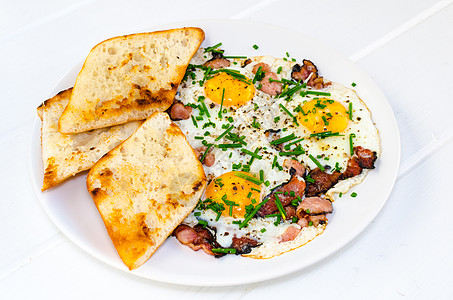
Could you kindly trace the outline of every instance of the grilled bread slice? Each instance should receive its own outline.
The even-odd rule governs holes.
[[[43,191],[52,187],[60,183],[66,179],[80,172],[88,169],[106,153],[130,136],[140,125],[141,121],[132,122],[125,124],[78,134],[61,134],[58,130],[58,121],[71,96],[72,88],[59,92],[56,96],[47,100],[37,108],[38,114],[42,120],[41,135],[42,157],[44,169]]]
[[[146,262],[177,226],[194,208],[205,187],[206,179],[203,168],[194,151],[177,125],[172,122],[167,114],[162,112],[154,112],[133,135],[102,158],[91,168],[87,177],[87,188],[97,207],[106,227],[108,233],[120,257],[127,267],[132,270]]]
[[[76,133],[124,123],[134,120],[144,120],[156,111],[164,111],[169,108],[172,103],[179,84],[183,77],[190,60],[196,52],[204,38],[204,32],[199,28],[190,27],[147,33],[133,34],[109,39],[100,43],[92,49],[86,59],[82,69],[78,74],[70,102],[60,118],[59,129],[61,133]]]

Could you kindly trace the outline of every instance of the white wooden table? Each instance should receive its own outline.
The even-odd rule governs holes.
[[[91,299],[96,297],[114,299],[140,297],[150,299],[266,299],[292,296],[307,299],[453,299],[453,227],[452,164],[453,144],[453,1],[425,0],[337,1],[231,0],[218,5],[211,1],[158,1],[44,0],[40,1],[22,0],[11,1],[0,0],[0,85],[2,93],[0,115],[0,180],[3,193],[0,204],[0,299]],[[189,287],[156,282],[128,274],[102,263],[85,252],[59,232],[41,207],[31,186],[29,152],[32,127],[36,118],[36,107],[43,99],[47,99],[56,83],[96,43],[110,37],[144,30],[155,25],[199,18],[219,18],[253,20],[289,28],[313,37],[342,52],[366,71],[382,89],[394,111],[400,128],[402,147],[401,164],[395,187],[384,209],[366,230],[345,248],[312,267],[271,281],[232,287]]]

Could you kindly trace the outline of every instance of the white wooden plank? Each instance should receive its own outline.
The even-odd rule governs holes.
[[[436,4],[438,0],[413,1],[409,0],[395,1],[390,0],[376,1],[359,1],[355,0],[341,1],[293,1],[288,0],[275,3],[252,15],[248,19],[264,22],[295,29],[322,41],[349,56],[381,37],[425,10]]]
[[[375,80],[385,93],[395,112],[401,132],[402,146],[402,161],[404,162],[423,149],[432,142],[439,142],[453,136],[453,128],[451,124],[451,112],[453,108],[453,91],[450,87],[453,76],[453,56],[451,55],[453,47],[453,40],[448,32],[443,28],[453,28],[453,5],[450,5],[440,12],[402,35],[393,41],[358,62]]]
[[[66,13],[92,1],[90,0],[69,0],[61,1],[57,0],[39,1],[15,0],[17,1],[0,1],[0,39],[9,36],[25,31],[43,22],[60,17]]]

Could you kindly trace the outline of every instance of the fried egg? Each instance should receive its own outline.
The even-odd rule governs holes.
[[[281,82],[290,81],[293,62],[268,56],[250,58],[251,62],[244,66],[244,59],[233,59],[231,65],[223,70],[209,70],[208,74],[201,66],[212,57],[201,48],[192,60],[185,81],[180,85],[176,98],[185,105],[193,107],[191,119],[176,121],[191,145],[205,155],[210,152],[216,157],[213,166],[203,166],[209,182],[199,206],[185,219],[184,223],[193,226],[202,222],[215,229],[217,240],[221,246],[227,248],[235,237],[247,236],[257,240],[262,244],[243,256],[255,258],[269,258],[302,246],[323,232],[326,224],[304,227],[294,240],[283,242],[281,237],[289,227],[302,228],[292,220],[273,216],[267,218],[251,218],[245,226],[240,226],[247,216],[272,190],[290,180],[291,176],[288,170],[283,167],[285,159],[294,159],[303,164],[310,171],[322,165],[329,172],[335,170],[344,171],[351,156],[351,144],[369,149],[379,154],[380,149],[378,132],[372,120],[370,111],[353,90],[332,82],[320,91],[305,87],[297,87],[297,92],[288,91],[295,86],[287,85],[279,95],[272,96],[262,91],[262,87],[253,70],[257,64],[266,63]],[[366,169],[360,175],[341,181],[323,195],[333,202],[336,193],[345,192],[352,186],[361,182],[367,173]]]

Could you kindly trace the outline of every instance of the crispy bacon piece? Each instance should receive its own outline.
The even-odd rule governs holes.
[[[272,96],[276,96],[282,92],[282,83],[273,81],[270,81],[270,79],[277,80],[279,80],[278,76],[273,72],[266,72],[266,73],[264,77],[261,81],[261,91],[268,94]]]
[[[253,67],[252,72],[255,74],[258,70],[260,66],[261,68],[261,70],[266,73],[266,72],[270,72],[271,71],[271,67],[268,64],[264,63],[259,63],[257,64]]]
[[[319,197],[307,197],[299,204],[296,210],[296,215],[300,218],[304,216],[307,214],[313,216],[313,215],[317,215],[331,213],[333,212],[333,208],[332,204],[329,200]]]
[[[173,120],[185,120],[190,118],[192,111],[192,107],[183,105],[180,101],[175,101],[172,105],[170,109],[170,118]]]
[[[285,159],[283,163],[283,167],[288,169],[290,174],[293,175],[295,174],[301,176],[305,176],[305,170],[306,172],[305,166],[296,160],[292,159]]]
[[[291,219],[296,216],[296,209],[295,207],[291,205],[288,205],[284,207],[284,210],[286,215],[286,219]]]
[[[377,158],[377,153],[368,149],[366,149],[360,146],[356,146],[355,148],[354,146],[354,153],[357,155],[358,159],[358,163],[361,168],[369,169],[373,169],[375,168],[374,164]]]
[[[327,223],[328,220],[325,214],[319,214],[321,215],[316,215],[314,216],[310,215],[306,215],[305,217],[309,223],[309,227],[310,225],[310,221],[312,226],[318,226],[318,225]]]
[[[294,240],[298,235],[300,233],[301,229],[295,226],[289,226],[285,231],[280,237],[280,243]]]
[[[307,85],[316,89],[321,89],[331,84],[329,83],[324,83],[323,78],[318,76],[318,72],[317,68],[311,61],[307,60],[303,60],[303,65],[295,64],[292,70],[291,77],[295,80],[300,80],[304,82],[308,79]]]
[[[243,68],[252,62],[253,61],[249,58],[248,58],[242,63],[241,67]]]
[[[209,151],[208,152],[202,162],[201,159],[203,158],[204,152],[205,152],[207,148],[206,146],[202,146],[202,147],[195,148],[194,150],[198,158],[205,166],[210,167],[215,163],[215,155]]]
[[[245,236],[238,238],[236,236],[232,238],[232,243],[229,248],[233,248],[236,249],[236,253],[237,255],[242,254],[246,254],[251,252],[252,248],[261,245],[259,242],[254,239]]]
[[[225,68],[230,66],[230,62],[228,59],[224,58],[216,58],[218,59],[214,59],[210,60],[203,64],[203,66],[207,67],[211,67],[212,69],[216,69]]]
[[[316,226],[327,223],[327,219],[326,214],[333,212],[333,206],[329,200],[318,197],[308,197],[303,200],[299,205],[296,210],[296,214],[299,219],[297,223],[302,227],[312,226]]]
[[[212,252],[212,248],[219,248],[221,247],[216,240],[214,236],[209,229],[202,227],[204,226],[198,225],[194,226],[193,228],[185,224],[181,224],[173,231],[172,235],[176,237],[181,243],[188,246],[195,251],[202,249],[208,254],[213,256],[218,257],[225,255],[226,254]]]
[[[321,170],[318,168],[314,168],[308,175],[315,181],[312,183],[307,181],[307,185],[305,191],[307,197],[315,196],[325,192],[338,182],[339,179],[342,173],[335,171],[331,174]]]
[[[345,179],[353,177],[359,175],[362,171],[362,167],[360,167],[358,158],[356,156],[352,156],[348,161],[346,169],[341,175],[341,178],[339,179]]]
[[[264,198],[270,198],[258,211],[256,214],[257,217],[263,217],[267,215],[272,214],[278,211],[276,203],[275,204],[277,194],[283,207],[290,205],[291,201],[297,199],[297,196],[302,197],[304,194],[305,186],[305,182],[299,179],[297,175],[293,175],[289,181],[273,189],[271,193]],[[294,196],[291,196],[292,192],[294,192]]]

